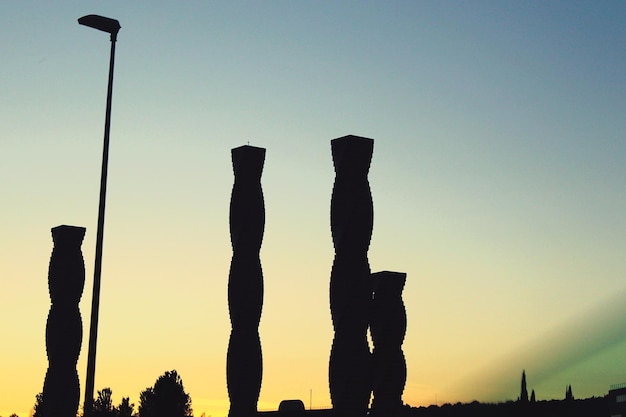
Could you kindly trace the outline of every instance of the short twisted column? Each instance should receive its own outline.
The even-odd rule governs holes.
[[[265,149],[251,146],[244,146],[232,149],[234,180],[230,205],[230,230],[233,253],[230,269],[228,287],[228,299],[230,319],[232,328],[229,341],[227,357],[227,385],[230,402],[229,417],[248,417],[256,415],[262,377],[262,354],[258,328],[260,321],[263,298],[263,278],[259,252],[264,232],[265,214],[263,195],[260,181],[265,157]]]
[[[81,247],[86,229],[81,227],[63,226],[52,228],[53,248],[49,265],[48,282],[51,304],[46,326],[46,348],[49,363],[45,378],[43,390],[42,413],[43,417],[75,417],[78,409],[79,401],[79,382],[76,366],[82,342],[82,321],[78,305],[83,291],[85,279],[85,270]]]
[[[335,253],[330,280],[330,307],[334,330],[329,367],[329,381],[331,401],[336,414],[343,417],[364,416],[367,411],[371,388],[370,373],[371,361],[367,335],[371,302],[370,268],[367,255],[373,227],[373,204],[369,184],[367,177],[373,151],[373,140],[355,136],[346,136],[331,141],[332,156],[336,175],[331,198],[331,229]]]
[[[406,330],[406,312],[402,297],[402,293],[406,279],[406,273],[384,271],[372,274],[373,285],[374,289],[372,317],[370,327],[373,344],[373,391],[372,414],[378,416],[392,417],[401,414],[403,405],[402,396],[405,385],[407,372],[405,359],[402,349],[402,345]]]

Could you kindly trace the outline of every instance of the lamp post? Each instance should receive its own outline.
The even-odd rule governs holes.
[[[78,19],[79,24],[110,33],[111,46],[106,111],[101,176],[97,233],[92,302],[86,381],[84,407],[84,417],[92,416],[95,371],[95,364],[97,337],[100,291],[102,256],[107,174],[112,93],[115,49],[117,34],[121,26],[117,20],[97,15],[87,15]]]

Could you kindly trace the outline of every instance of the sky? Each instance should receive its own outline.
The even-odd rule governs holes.
[[[611,384],[626,382],[626,215],[626,3],[619,1],[253,1],[124,2],[7,0],[0,2],[0,336],[0,415],[28,416],[46,373],[45,325],[50,303],[46,279],[52,246],[50,229],[63,224],[87,227],[82,247],[87,277],[80,306],[85,327],[78,368],[83,400],[94,261],[102,142],[110,42],[107,34],[77,24],[82,15],[98,14],[120,20],[116,56],[95,389],[111,387],[116,405],[126,395],[138,406],[139,394],[167,370],[178,370],[197,416],[227,416],[226,355],[230,326],[226,297],[231,254],[228,214],[233,177],[229,150],[245,144],[267,148],[262,182],[267,216],[261,253],[265,290],[260,328],[264,370],[258,409],[275,410],[282,399],[300,399],[309,407],[329,407],[328,362],[333,334],[328,295],[333,252],[330,228],[330,199],[334,177],[329,140],[351,134],[375,139],[369,179],[374,207],[374,227],[368,256],[372,271],[390,270],[408,273],[403,297],[409,321],[403,346],[408,372],[403,401],[414,406],[471,401],[506,401],[518,397],[522,370],[538,399],[563,398],[568,384],[577,398],[606,395]]]

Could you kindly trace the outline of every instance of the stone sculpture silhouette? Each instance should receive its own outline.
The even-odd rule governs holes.
[[[367,257],[373,226],[373,203],[367,177],[373,151],[374,140],[351,135],[331,140],[331,147],[334,167],[336,175],[331,198],[331,230],[335,253],[330,280],[330,306],[334,332],[329,365],[329,378],[330,394],[333,408],[340,416],[364,416],[367,411],[371,389],[371,357],[367,339],[372,293],[369,262]]]
[[[260,321],[263,298],[263,277],[259,253],[264,232],[265,214],[263,195],[260,181],[265,157],[265,149],[246,145],[231,150],[234,175],[234,183],[231,196],[230,209],[230,232],[233,251],[228,282],[228,302],[232,330],[230,336],[227,357],[227,385],[230,402],[229,417],[247,417],[256,415],[262,377],[262,354],[258,328]]]
[[[82,321],[78,304],[82,295],[85,279],[85,270],[81,247],[86,228],[62,225],[51,229],[54,244],[49,266],[48,281],[51,304],[46,326],[46,348],[49,363],[43,387],[42,413],[43,417],[76,417],[79,403],[79,382],[76,366],[82,342]]]
[[[372,274],[373,288],[373,304],[370,328],[373,344],[373,390],[372,415],[390,417],[402,414],[402,395],[405,385],[407,373],[405,358],[402,349],[402,345],[406,331],[406,312],[402,297],[402,293],[406,279],[406,273],[383,271]]]

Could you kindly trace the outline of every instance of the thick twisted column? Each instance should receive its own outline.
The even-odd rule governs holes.
[[[261,315],[263,296],[263,277],[259,253],[264,232],[265,214],[263,195],[260,181],[265,157],[265,149],[251,146],[243,146],[232,150],[232,156],[234,179],[230,205],[230,230],[233,253],[230,269],[228,288],[228,302],[232,329],[230,336],[227,357],[227,385],[230,402],[229,417],[248,417],[256,415],[262,376],[262,354],[258,328]]]
[[[402,396],[405,385],[407,372],[405,359],[402,349],[402,345],[406,331],[406,312],[402,297],[402,293],[406,279],[406,273],[384,271],[372,274],[373,285],[374,289],[372,317],[370,327],[373,344],[373,391],[372,414],[376,416],[394,417],[401,414],[403,405]]]
[[[331,200],[331,229],[335,253],[330,280],[330,305],[334,331],[329,367],[329,380],[331,400],[335,411],[343,417],[364,416],[367,410],[371,388],[370,373],[371,361],[367,335],[372,293],[370,275],[370,268],[367,255],[373,227],[373,204],[367,177],[373,150],[373,140],[355,136],[347,136],[330,141],[336,175]]]
[[[53,249],[49,265],[48,282],[51,304],[46,326],[46,346],[49,365],[46,373],[43,390],[43,417],[76,417],[79,402],[79,381],[76,367],[82,340],[82,321],[78,305],[83,291],[85,279],[85,270],[81,247],[86,228],[63,225],[52,229]]]

